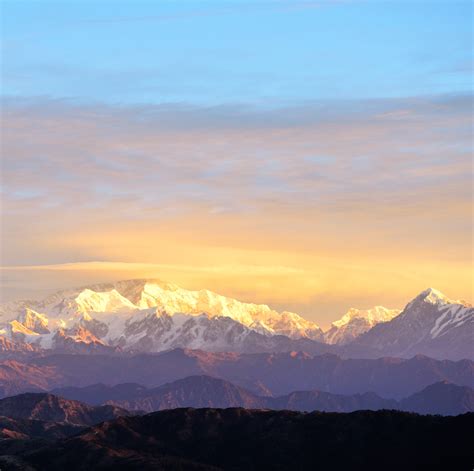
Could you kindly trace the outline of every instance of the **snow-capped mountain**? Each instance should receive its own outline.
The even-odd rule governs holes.
[[[375,306],[374,308],[366,310],[361,310],[352,308],[340,319],[332,323],[330,329],[324,333],[325,341],[330,344],[344,345],[353,341],[361,335],[369,330],[377,324],[382,322],[386,322],[392,319],[402,311],[398,309],[390,309],[380,306]]]
[[[390,321],[378,324],[354,341],[349,348],[370,349],[384,355],[407,357],[420,354],[442,359],[448,358],[453,359],[472,358],[474,354],[474,308],[466,302],[451,300],[435,289],[429,288],[420,294],[408,304],[401,313]]]
[[[441,359],[473,358],[474,308],[460,301],[452,301],[434,289],[426,290],[409,303],[402,312],[378,306],[369,310],[351,309],[324,334],[316,324],[290,312],[278,313],[267,306],[241,302],[206,290],[196,291],[185,290],[175,285],[152,280],[132,280],[59,292],[41,301],[27,301],[11,302],[0,306],[0,338],[3,337],[3,350],[30,351],[49,349],[79,353],[106,353],[117,350],[136,352],[155,352],[177,348],[189,348],[213,351],[254,352],[271,352],[295,350],[316,353],[331,352],[353,357],[410,356],[420,353]]]
[[[74,344],[84,344],[96,347],[115,347],[137,351],[159,351],[177,347],[204,348],[211,350],[239,350],[257,342],[266,343],[266,338],[281,335],[294,339],[304,338],[322,341],[322,331],[316,324],[290,312],[278,313],[267,306],[241,302],[206,290],[194,291],[186,290],[172,284],[151,280],[132,280],[59,292],[41,301],[23,301],[7,303],[0,307],[1,334],[15,341],[23,341],[42,348],[65,348]]]

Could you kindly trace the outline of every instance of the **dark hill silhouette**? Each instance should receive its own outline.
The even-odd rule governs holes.
[[[0,465],[12,457],[25,468],[29,466],[36,470],[60,471],[119,470],[137,471],[166,470],[233,470],[237,471],[276,470],[315,470],[320,469],[343,470],[396,470],[471,469],[474,457],[471,440],[471,433],[474,426],[474,414],[467,414],[455,417],[426,416],[394,411],[361,411],[348,414],[250,410],[246,409],[188,409],[162,411],[137,417],[124,417],[92,427],[75,437],[40,446],[35,445],[12,453],[12,443],[0,443]]]

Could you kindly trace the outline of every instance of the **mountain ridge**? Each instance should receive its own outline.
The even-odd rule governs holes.
[[[96,405],[101,403],[114,405],[131,411],[135,410],[149,412],[181,407],[201,408],[206,407],[218,408],[237,407],[283,410],[338,412],[351,412],[357,410],[375,410],[388,409],[427,414],[456,415],[474,411],[474,389],[467,386],[459,386],[445,380],[434,383],[413,394],[398,401],[382,397],[370,391],[350,395],[336,394],[318,390],[296,390],[281,396],[263,396],[236,385],[230,381],[205,375],[195,375],[171,382],[155,388],[147,388],[136,385],[118,385],[114,387],[100,387],[98,399],[89,393],[97,389],[94,385],[84,388],[67,388],[52,390],[53,394],[77,400],[85,401],[83,393]]]
[[[244,303],[206,290],[190,291],[170,283],[141,279],[102,284],[58,292],[38,302],[10,302],[0,306],[0,313],[3,320],[0,331],[3,336],[2,351],[17,350],[20,343],[31,345],[31,350],[53,350],[78,353],[123,351],[136,352],[158,352],[180,347],[216,351],[252,352],[306,350],[312,353],[336,352],[355,357],[385,355],[404,357],[420,353],[439,358],[474,358],[474,352],[471,346],[474,335],[474,308],[465,302],[451,300],[433,288],[426,289],[408,303],[403,310],[389,309],[379,306],[364,310],[352,308],[325,333],[314,323],[294,313],[284,311],[280,313],[263,304]]]
[[[101,382],[106,384],[135,383],[150,387],[156,387],[188,376],[205,375],[222,378],[260,395],[285,395],[297,390],[319,389],[337,394],[352,394],[372,391],[386,398],[402,398],[438,381],[447,380],[456,384],[474,387],[474,362],[469,360],[442,361],[419,355],[409,359],[386,358],[372,359],[345,359],[333,354],[311,355],[301,352],[244,354],[180,349],[153,354],[123,355],[102,355],[54,354],[45,356],[31,357],[25,360],[7,360],[0,362],[0,393],[5,396],[31,391],[45,391],[68,386],[85,386]]]
[[[5,416],[13,419],[24,420],[37,420],[45,422],[57,422],[80,426],[88,426],[124,415],[130,415],[130,411],[114,405],[108,405],[93,406],[74,400],[64,398],[48,393],[25,393],[15,396],[7,397],[0,400],[0,416]]]

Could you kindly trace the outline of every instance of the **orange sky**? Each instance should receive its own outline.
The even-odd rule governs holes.
[[[472,302],[472,297],[466,297],[466,293],[470,294],[470,268],[468,264],[442,262],[436,263],[424,262],[421,267],[402,259],[393,258],[384,262],[363,258],[343,261],[306,254],[267,253],[268,259],[278,258],[287,262],[293,261],[294,265],[269,265],[250,263],[252,256],[258,256],[260,252],[230,253],[227,258],[239,258],[243,261],[248,260],[249,264],[220,265],[190,264],[155,264],[96,262],[4,269],[3,278],[13,289],[13,298],[22,295],[35,297],[50,292],[52,287],[61,288],[84,285],[93,282],[146,277],[170,280],[184,287],[192,289],[207,288],[242,300],[266,303],[278,309],[291,309],[317,322],[324,327],[344,313],[351,306],[362,308],[380,304],[390,307],[402,307],[412,298],[427,286],[425,279],[431,279],[432,284],[454,299],[462,299]],[[453,286],[452,279],[465,280],[464,284]],[[222,251],[216,251],[217,260],[222,258]],[[212,259],[212,250],[208,252],[210,263]]]
[[[344,103],[328,110],[309,105],[287,109],[238,109],[205,109],[90,106],[41,100],[7,104],[3,121],[2,212],[2,299],[37,295],[47,290],[106,280],[151,276],[190,288],[206,288],[246,300],[294,310],[324,325],[341,316],[348,307],[369,307],[376,304],[399,308],[428,286],[437,288],[450,297],[472,301],[472,196],[468,99],[459,96]]]

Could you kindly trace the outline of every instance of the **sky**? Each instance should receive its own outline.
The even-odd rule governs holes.
[[[472,111],[472,2],[432,1],[223,1],[216,2],[8,1],[1,2],[1,186],[1,300],[40,296],[55,289],[101,281],[142,277],[160,278],[193,289],[206,288],[247,301],[268,303],[277,309],[291,309],[325,326],[352,307],[401,307],[429,285],[454,298],[473,302]]]

